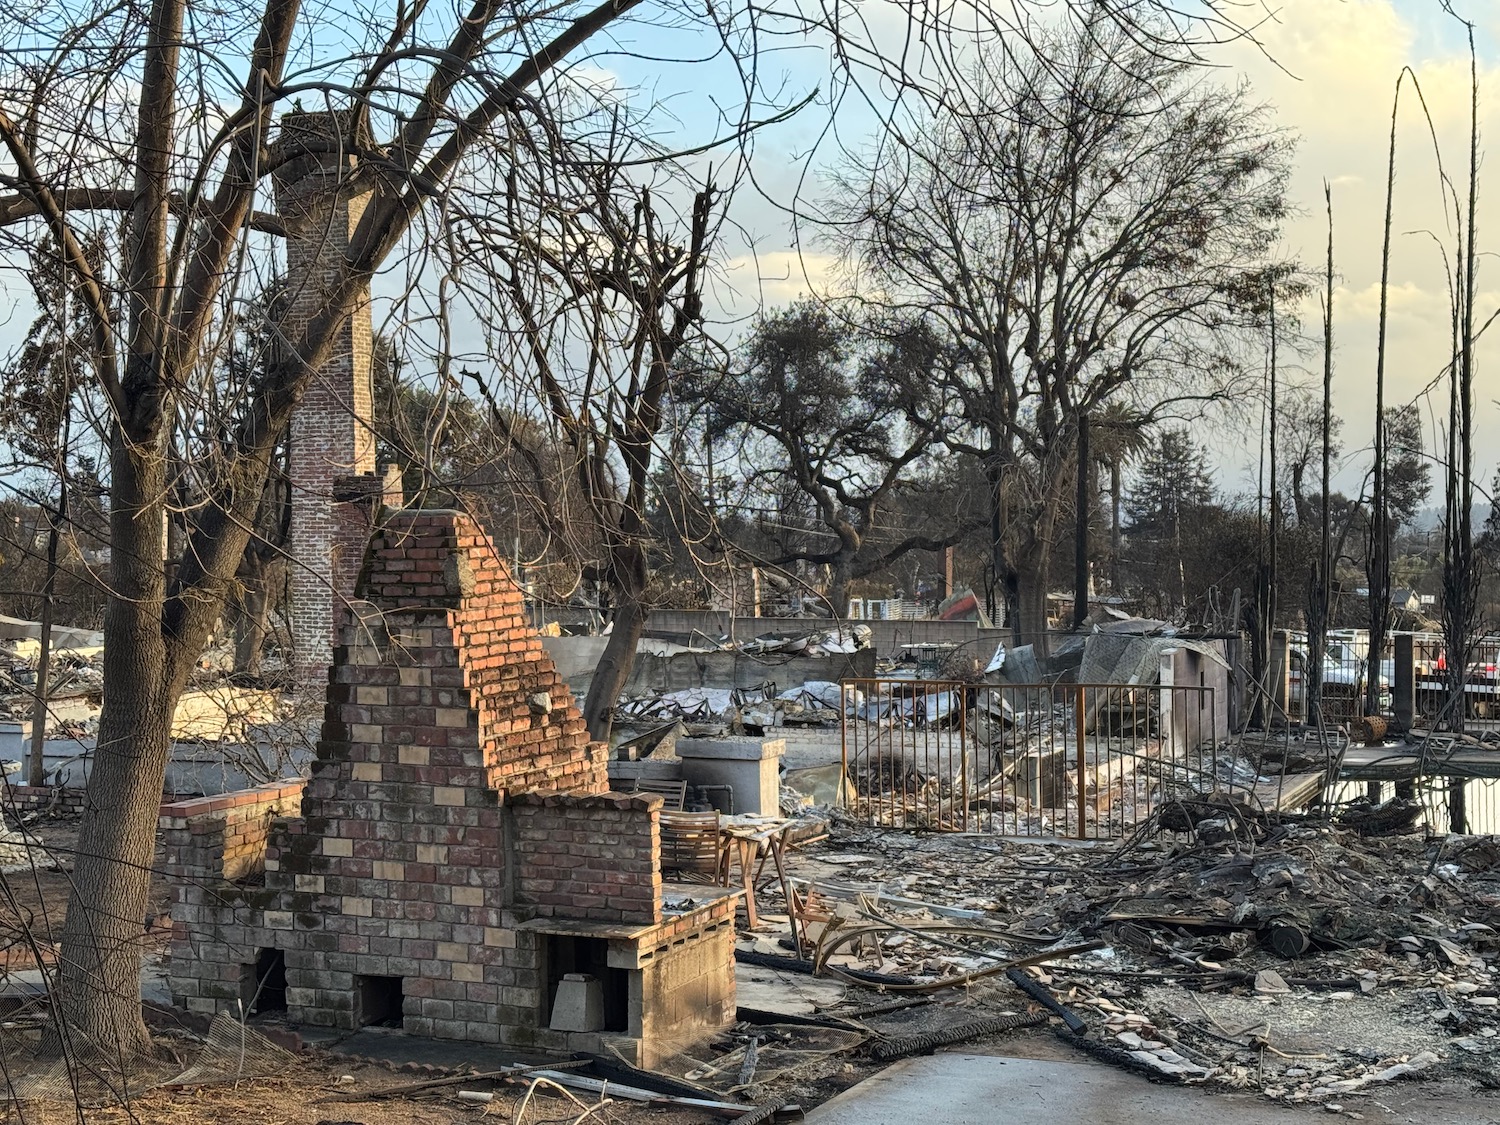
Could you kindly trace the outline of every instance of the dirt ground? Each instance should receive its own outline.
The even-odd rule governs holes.
[[[34,870],[8,871],[0,880],[0,954],[7,969],[34,967],[35,958],[29,945],[32,939],[44,946],[59,939],[71,886],[70,872],[78,835],[76,821],[54,819],[26,828],[27,839],[39,843],[42,856]],[[170,906],[170,889],[161,873],[161,855],[158,847],[147,917],[143,919],[143,935],[149,931],[148,949],[164,952],[169,928],[166,917]]]
[[[381,1100],[362,1100],[361,1095],[392,1087],[400,1087],[424,1080],[374,1067],[321,1058],[296,1064],[291,1073],[232,1084],[150,1090],[124,1104],[85,1107],[81,1116],[91,1125],[121,1125],[222,1122],[234,1125],[452,1125],[456,1122],[494,1120],[529,1125],[572,1122],[599,1100],[594,1095],[578,1095],[578,1102],[544,1086],[531,1098],[519,1123],[515,1112],[526,1095],[527,1086],[500,1087],[484,1080]],[[588,1120],[625,1125],[686,1125],[706,1120],[702,1113],[669,1111],[615,1101],[600,1108]],[[79,1110],[70,1101],[33,1102],[13,1107],[0,1120],[35,1125],[62,1125],[79,1121]],[[477,1105],[457,1098],[458,1090],[495,1092],[494,1101]]]

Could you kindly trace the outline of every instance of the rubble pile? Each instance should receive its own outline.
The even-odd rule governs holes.
[[[782,692],[769,681],[755,688],[691,688],[660,694],[625,698],[616,706],[616,720],[628,724],[654,723],[676,719],[688,724],[692,735],[728,732],[758,734],[781,727],[839,728],[843,707],[840,684],[814,680]],[[851,693],[852,699],[863,699],[859,693]]]
[[[1399,1079],[1454,1073],[1492,1082],[1500,1053],[1500,841],[1493,837],[1366,837],[1335,822],[1250,817],[1226,830],[1225,817],[1205,816],[1176,842],[1144,830],[1119,845],[1089,846],[898,834],[840,822],[831,841],[797,857],[793,881],[808,897],[806,937],[819,972],[851,984],[844,1006],[871,1004],[870,981],[900,996],[966,995],[965,1017],[1042,1010],[1074,1044],[1102,1058],[1168,1080],[1258,1091],[1281,1100],[1333,1106]]]
[[[857,624],[843,625],[803,635],[792,636],[766,635],[747,641],[735,642],[724,638],[719,647],[749,655],[772,656],[824,656],[854,653],[870,645],[873,634],[869,626]]]
[[[54,652],[50,660],[48,697],[51,716],[46,733],[48,738],[72,738],[91,737],[97,734],[98,721],[97,712],[102,700],[103,680],[102,647],[83,650],[65,650]],[[24,639],[0,642],[0,717],[14,721],[31,721],[35,708],[39,644],[36,640]]]
[[[29,869],[32,865],[32,851],[22,836],[6,828],[0,828],[0,871],[8,871]]]
[[[864,724],[848,740],[849,774],[858,798],[850,809],[868,824],[884,827],[996,832],[1015,836],[1076,835],[1079,830],[1078,766],[1082,761],[1084,823],[1091,835],[1130,829],[1148,820],[1159,805],[1226,792],[1252,808],[1266,795],[1279,799],[1283,766],[1267,761],[1263,769],[1233,741],[1210,741],[1195,747],[1165,741],[1157,706],[1148,693],[1130,688],[1098,695],[1080,735],[1076,707],[1015,693],[1016,704],[997,690],[967,688],[905,695],[898,688],[850,707],[850,713]]]

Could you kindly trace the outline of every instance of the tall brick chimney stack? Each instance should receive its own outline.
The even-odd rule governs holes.
[[[332,653],[337,606],[350,598],[367,541],[382,502],[400,504],[399,496],[390,496],[390,481],[376,475],[371,365],[372,327],[367,289],[355,313],[338,329],[332,356],[316,373],[292,420],[289,447],[292,516],[290,525],[291,589],[290,625],[296,651],[298,682],[311,690],[325,684]],[[315,314],[337,277],[370,194],[354,177],[355,160],[335,147],[348,126],[347,113],[298,111],[281,117],[281,141],[306,145],[308,151],[285,164],[275,177],[276,205],[286,228],[287,325],[294,330]]]

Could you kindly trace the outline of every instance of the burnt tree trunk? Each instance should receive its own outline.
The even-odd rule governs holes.
[[[1089,571],[1090,527],[1092,508],[1090,493],[1091,463],[1089,448],[1089,427],[1087,414],[1081,414],[1078,419],[1076,488],[1074,602],[1073,625],[1075,630],[1083,630],[1089,611]]]
[[[154,857],[156,822],[170,746],[170,728],[180,687],[170,682],[169,640],[162,627],[165,592],[165,558],[158,503],[166,484],[159,449],[131,440],[117,427],[112,441],[111,584],[105,615],[104,698],[96,752],[79,830],[77,853],[58,966],[60,986],[53,994],[61,1020],[53,1020],[51,1048],[129,1058],[146,1051],[150,1042],[141,1016],[139,980],[144,934],[144,914]]]
[[[264,646],[270,627],[270,615],[277,601],[277,592],[284,582],[286,565],[284,557],[266,558],[252,549],[248,551],[241,572],[235,628],[234,671],[239,674],[256,677],[261,675]]]
[[[830,567],[830,580],[828,598],[832,615],[835,619],[844,619],[848,614],[850,586],[853,580],[854,562],[852,554],[841,551]]]
[[[1121,514],[1122,510],[1122,474],[1120,460],[1117,455],[1110,464],[1111,513],[1111,588],[1113,593],[1117,595],[1121,593],[1120,561],[1122,550]]]
[[[1013,644],[1032,644],[1039,659],[1047,655],[1047,598],[1050,575],[1050,554],[1044,540],[1033,540],[1026,551],[1018,558],[1016,570],[1017,586],[1016,590],[1017,616],[1012,628]]]
[[[583,715],[593,740],[608,742],[612,734],[613,710],[629,680],[639,642],[644,635],[650,612],[644,601],[648,572],[644,549],[637,543],[616,550],[610,581],[611,597],[615,607],[611,621],[611,631],[604,651],[592,677],[583,707]]]
[[[49,714],[49,686],[51,667],[51,648],[60,533],[59,525],[66,517],[67,483],[65,475],[62,479],[58,511],[48,513],[47,559],[40,618],[40,642],[33,709],[28,768],[28,784],[37,788],[45,785],[44,747]]]

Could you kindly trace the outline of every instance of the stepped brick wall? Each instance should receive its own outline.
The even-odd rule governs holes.
[[[356,746],[397,742],[422,729],[422,737],[477,751],[469,765],[485,770],[488,788],[600,794],[608,790],[606,746],[590,744],[585,724],[570,692],[526,619],[522,595],[484,533],[468,517],[452,512],[398,512],[372,540],[358,586],[364,604],[354,607],[359,620],[346,627],[329,695],[329,720],[338,716],[370,738],[352,740]],[[467,707],[461,732],[435,729],[430,711],[442,712],[443,723],[459,722],[454,707]],[[438,756],[436,765],[458,761],[449,754]]]
[[[518,868],[516,887],[518,901],[534,905],[539,916],[647,923],[661,922],[658,826],[637,813],[645,807],[643,795],[612,793],[598,796],[524,794],[514,799],[517,849],[526,859]]]

